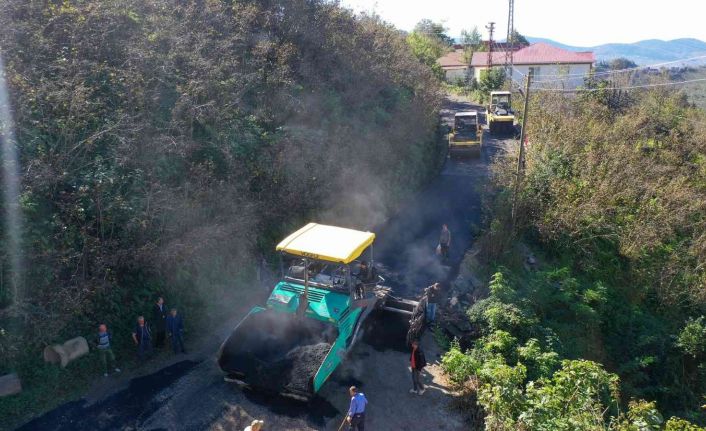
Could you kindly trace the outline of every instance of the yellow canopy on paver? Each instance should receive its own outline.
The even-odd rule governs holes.
[[[339,263],[347,264],[358,258],[365,249],[372,244],[375,238],[374,233],[314,223],[309,223],[283,240],[277,245],[276,250],[285,252],[290,254]]]

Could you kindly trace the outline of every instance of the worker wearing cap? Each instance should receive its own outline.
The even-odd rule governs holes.
[[[364,425],[365,411],[367,403],[367,400],[362,392],[358,392],[356,386],[351,386],[349,390],[351,397],[350,405],[347,417],[347,421],[349,424],[349,431],[364,431]]]

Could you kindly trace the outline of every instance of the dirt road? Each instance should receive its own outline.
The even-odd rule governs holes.
[[[223,381],[223,376],[213,360],[217,346],[229,331],[228,326],[217,332],[200,353],[191,354],[156,372],[130,380],[110,391],[99,390],[86,399],[65,404],[19,428],[26,431],[63,430],[241,430],[254,418],[266,420],[266,430],[337,430],[348,407],[347,386],[358,385],[370,400],[366,423],[368,430],[464,430],[461,417],[448,407],[454,398],[441,374],[438,363],[440,352],[429,333],[421,340],[430,364],[424,377],[430,388],[422,397],[409,393],[411,377],[407,367],[409,354],[404,349],[404,324],[387,316],[375,320],[361,343],[356,346],[351,356],[324,387],[317,399],[306,405],[286,399],[268,397],[235,387]],[[472,225],[480,222],[481,188],[487,177],[488,160],[508,143],[492,139],[487,134],[481,159],[448,160],[438,178],[400,209],[399,214],[378,229],[377,257],[391,270],[390,282],[397,293],[412,297],[432,282],[453,277],[464,252],[472,244]],[[442,223],[447,223],[452,231],[451,266],[440,266],[434,253]],[[442,113],[447,120],[453,111],[473,109],[471,105],[458,100],[448,100]]]

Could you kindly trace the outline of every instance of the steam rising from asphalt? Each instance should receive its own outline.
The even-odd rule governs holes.
[[[356,172],[350,171],[346,172],[339,181],[340,185],[335,189],[340,190],[338,194],[344,199],[331,199],[329,208],[322,209],[319,215],[320,220],[324,223],[364,230],[370,230],[384,223],[389,214],[388,209],[389,199],[382,186],[382,181],[378,180],[374,174],[366,172],[359,168]]]
[[[12,117],[5,70],[1,53],[0,56],[0,143],[2,155],[3,200],[5,237],[4,246],[10,262],[10,284],[12,292],[12,299],[14,304],[18,303],[21,280],[21,227],[22,223],[19,202],[19,189],[20,185],[19,176],[19,163],[17,151],[17,144],[14,133],[14,125]]]

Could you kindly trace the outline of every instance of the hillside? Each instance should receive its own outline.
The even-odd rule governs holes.
[[[706,248],[704,240],[706,229],[706,112],[692,106],[677,88],[657,87],[646,90],[628,92],[598,91],[569,96],[539,91],[531,98],[525,176],[517,181],[517,152],[511,152],[495,160],[493,168],[497,191],[488,210],[490,220],[476,251],[469,255],[466,275],[453,287],[468,298],[482,297],[465,310],[470,324],[480,335],[468,351],[454,343],[441,363],[467,397],[469,408],[480,405],[471,418],[482,417],[486,430],[699,431],[706,422],[702,407],[706,388]],[[464,282],[480,274],[489,284]]]
[[[51,405],[92,379],[89,369],[60,374],[40,361],[43,346],[81,335],[92,341],[98,322],[107,322],[114,333],[117,357],[133,357],[129,335],[138,314],[146,314],[159,294],[188,314],[190,321],[206,325],[232,304],[252,295],[253,263],[268,257],[276,238],[304,220],[335,220],[344,226],[365,227],[381,221],[402,197],[427,181],[439,164],[439,147],[435,145],[440,92],[430,70],[418,62],[397,30],[372,17],[359,17],[325,0],[303,0],[187,2],[168,0],[118,0],[107,2],[33,2],[10,0],[0,3],[0,38],[21,166],[21,198],[24,277],[15,289],[7,282],[0,283],[0,374],[18,371],[26,391],[0,405],[0,423]],[[7,233],[0,234],[0,280],[16,279]]]
[[[703,55],[706,55],[706,42],[695,39],[687,38],[666,41],[654,39],[640,41],[633,43],[612,43],[589,47],[582,47],[567,45],[550,39],[533,37],[526,38],[532,43],[543,42],[572,51],[592,51],[596,54],[597,60],[608,60],[620,57],[627,58],[639,64],[651,64],[671,61]],[[705,59],[700,63],[706,63]],[[697,63],[691,61],[692,65]]]

